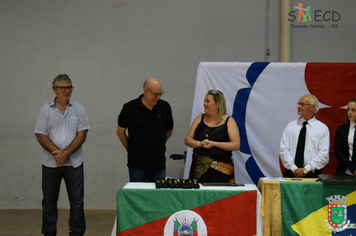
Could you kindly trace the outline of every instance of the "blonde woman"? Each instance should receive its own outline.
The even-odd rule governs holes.
[[[196,179],[200,182],[234,182],[234,170],[233,163],[232,152],[240,149],[240,139],[238,127],[233,117],[228,116],[226,113],[226,107],[224,95],[220,90],[209,90],[204,101],[204,113],[197,116],[191,126],[185,139],[185,144],[194,149],[189,178]]]

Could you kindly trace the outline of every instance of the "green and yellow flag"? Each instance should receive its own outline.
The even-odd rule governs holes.
[[[298,235],[307,236],[313,236],[344,235],[348,236],[352,235],[356,235],[356,185],[337,185],[317,183],[312,182],[296,183],[292,185],[280,182],[281,196],[282,234],[290,236]]]

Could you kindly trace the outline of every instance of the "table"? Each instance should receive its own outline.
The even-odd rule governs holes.
[[[259,216],[261,196],[256,186],[252,184],[247,184],[244,186],[230,186],[226,187],[208,186],[210,187],[200,185],[200,189],[155,189],[155,183],[127,183],[124,188],[117,192],[117,207],[116,236],[135,235],[177,235],[179,230],[189,235],[193,231],[201,235],[217,236],[232,235],[262,235],[262,230]]]
[[[264,236],[273,235],[309,235],[313,236],[320,235],[332,235],[333,231],[341,229],[341,224],[332,226],[334,220],[331,215],[329,219],[329,210],[337,209],[332,205],[335,204],[342,207],[343,221],[345,229],[341,231],[347,235],[355,235],[356,231],[356,185],[330,185],[315,181],[318,179],[274,178],[259,178],[258,188],[262,194],[261,205],[261,214],[263,218],[264,232]]]

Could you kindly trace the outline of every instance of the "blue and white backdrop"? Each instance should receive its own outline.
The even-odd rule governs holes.
[[[299,98],[306,94],[314,94],[319,100],[320,111],[315,116],[329,127],[331,140],[329,165],[324,169],[324,173],[335,173],[337,162],[333,154],[333,145],[336,128],[345,121],[346,113],[346,105],[351,98],[356,98],[356,63],[279,63],[257,62],[201,62],[198,67],[194,100],[193,105],[191,123],[198,114],[205,112],[203,105],[207,90],[214,89],[222,91],[226,97],[227,114],[235,118],[239,128],[241,141],[240,150],[233,153],[235,172],[235,182],[240,183],[252,183],[257,184],[260,177],[278,177],[282,176],[283,167],[280,166],[279,153],[279,144],[285,126],[291,121],[298,118],[297,105]],[[192,149],[188,147],[184,174],[183,178],[188,178],[191,163]]]

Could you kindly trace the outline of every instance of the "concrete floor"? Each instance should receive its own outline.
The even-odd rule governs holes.
[[[17,210],[8,210],[0,209],[0,236],[41,236],[42,211],[41,209],[31,210],[25,210],[21,209]],[[116,216],[116,210],[85,210],[86,223],[87,227],[86,231],[85,236],[110,236],[112,232]],[[68,236],[69,229],[68,222],[69,214],[69,210],[59,210],[59,217],[57,225],[57,236]]]

